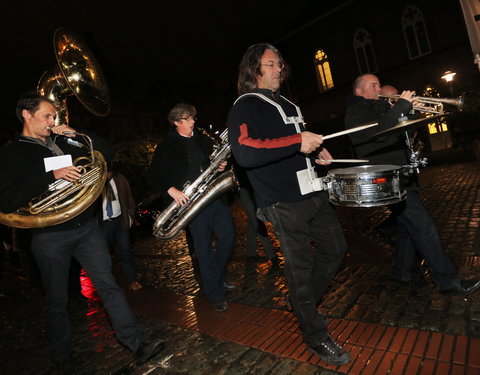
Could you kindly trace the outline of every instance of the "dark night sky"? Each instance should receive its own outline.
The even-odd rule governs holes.
[[[276,2],[252,0],[230,1],[133,1],[121,6],[118,1],[65,1],[21,2],[10,0],[0,5],[2,65],[2,113],[12,110],[20,93],[35,86],[43,72],[56,64],[52,43],[53,31],[60,26],[70,29],[84,39],[101,66],[111,90],[129,89],[133,98],[141,97],[145,88],[159,81],[180,82],[188,84],[207,84],[222,88],[234,88],[237,69],[240,58],[247,46],[253,43],[263,41],[271,42],[301,24],[301,20],[310,18],[309,10],[314,0],[298,0],[291,2]]]

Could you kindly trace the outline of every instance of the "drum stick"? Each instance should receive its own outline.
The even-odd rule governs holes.
[[[342,131],[335,133],[329,135],[323,136],[323,140],[325,140],[336,137],[351,133],[363,130],[378,125],[378,123],[371,123],[373,124],[369,124],[360,126]]]
[[[369,162],[369,160],[367,159],[333,159],[329,160],[325,159],[317,159],[318,161],[325,162],[329,162],[346,163],[350,163],[365,162]]]

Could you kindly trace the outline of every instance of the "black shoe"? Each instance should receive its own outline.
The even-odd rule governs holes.
[[[145,343],[140,346],[134,354],[136,365],[141,365],[148,361],[160,353],[164,349],[165,345],[164,341],[160,340],[155,342],[149,343]]]
[[[221,301],[219,302],[213,303],[213,305],[217,311],[225,311],[229,309],[229,305],[228,305],[227,301]]]
[[[326,341],[317,346],[314,347],[307,345],[308,349],[318,356],[323,360],[328,363],[334,365],[343,365],[350,362],[351,358],[348,352],[341,346],[333,341],[331,337],[328,337]]]
[[[422,281],[404,280],[400,280],[392,277],[391,280],[394,283],[404,287],[414,288],[417,289],[422,287],[423,285]]]
[[[69,360],[59,361],[55,361],[56,368],[58,374],[71,375],[77,374],[74,363],[72,359],[67,359]]]
[[[247,256],[247,260],[249,261],[260,262],[266,262],[267,260],[267,258],[263,256],[259,255],[255,255],[251,256]]]
[[[278,265],[280,261],[278,257],[276,256],[273,257],[268,259],[272,264],[273,265]]]
[[[472,279],[468,280],[462,280],[456,285],[455,286],[448,289],[443,290],[439,291],[443,294],[450,295],[467,295],[472,293],[476,291],[480,288],[480,279]]]
[[[224,282],[226,283],[223,284],[224,290],[230,292],[228,291],[232,291],[236,289],[238,287],[235,285]]]

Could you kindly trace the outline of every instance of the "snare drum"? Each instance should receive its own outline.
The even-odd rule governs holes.
[[[330,170],[325,178],[329,195],[329,200],[336,205],[352,207],[369,207],[385,205],[400,202],[406,198],[406,192],[404,188],[403,174],[401,172],[402,167],[393,165],[366,165],[362,166]]]

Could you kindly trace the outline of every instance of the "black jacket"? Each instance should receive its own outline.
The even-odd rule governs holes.
[[[396,132],[380,137],[372,138],[370,137],[381,131],[389,129],[398,124],[400,118],[408,115],[413,105],[408,101],[400,98],[392,108],[385,100],[377,100],[367,99],[357,96],[352,96],[347,104],[347,110],[345,118],[345,127],[348,129],[370,123],[378,122],[378,125],[370,128],[349,134],[350,140],[357,158],[365,158],[370,160],[369,164],[384,165],[393,165],[402,166],[409,163],[406,141],[404,132]],[[418,187],[418,176],[416,174],[405,178],[405,185],[408,190],[416,190]]]
[[[202,160],[200,162],[203,168],[207,168],[210,163],[209,158],[212,148],[203,135],[196,132],[190,139],[186,139],[180,135],[175,129],[171,129],[170,133],[161,143],[157,145],[152,162],[147,171],[146,178],[148,183],[153,190],[161,194],[162,202],[164,207],[168,205],[172,200],[167,192],[170,187],[174,187],[181,191],[184,189],[184,186],[187,181],[193,182],[192,178],[196,178],[201,173],[199,169],[196,176],[189,176],[190,165],[189,156],[185,147],[185,142],[192,141],[197,143],[201,151]]]
[[[0,159],[4,163],[4,167],[0,184],[0,211],[7,213],[13,212],[19,208],[27,205],[32,199],[41,195],[48,191],[48,186],[55,181],[53,171],[45,172],[44,158],[50,157],[54,156],[51,150],[40,144],[34,143],[22,137],[0,149]],[[97,208],[97,201],[81,214],[70,220],[64,223],[40,229],[36,229],[36,231],[55,231],[59,230],[70,229],[94,216]],[[62,136],[55,136],[54,141],[65,154],[71,154],[73,162],[77,157],[84,156],[88,156],[89,154],[87,149],[74,144],[69,138]],[[78,135],[74,140],[82,143],[82,140]],[[95,138],[91,134],[94,146],[96,144]],[[106,150],[99,150],[102,151],[106,153]]]
[[[378,126],[350,134],[349,136],[357,158],[369,158],[372,164],[386,164],[403,165],[408,163],[407,151],[405,142],[405,138],[402,132],[396,133],[373,139],[370,138],[372,135],[395,126],[402,115],[407,116],[412,107],[410,102],[401,98],[392,108],[388,108],[388,103],[382,100],[377,100],[365,99],[358,96],[353,96],[349,102],[345,118],[345,127],[347,129],[375,122],[379,122]]]

